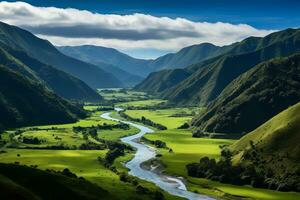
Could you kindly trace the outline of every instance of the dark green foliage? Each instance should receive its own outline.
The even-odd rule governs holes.
[[[113,148],[115,149],[109,150],[106,154],[105,159],[106,163],[110,165],[113,164],[114,160],[118,157],[120,156],[124,156],[125,154],[123,149],[117,148]]]
[[[30,200],[43,199],[47,200],[60,199],[64,199],[83,200],[87,199],[91,200],[102,199],[114,199],[116,198],[100,187],[85,180],[81,178],[76,178],[76,175],[71,172],[67,169],[63,170],[63,172],[45,171],[40,170],[29,167],[10,164],[0,164],[0,199],[15,199]]]
[[[49,42],[45,40],[38,38],[31,33],[17,27],[8,25],[4,23],[0,23],[0,31],[1,33],[0,42],[16,50],[21,50],[27,53],[31,57],[45,64],[50,65],[58,69],[66,72],[80,79],[86,83],[93,88],[114,87],[118,87],[122,86],[120,81],[111,74],[105,71],[94,65],[90,64],[84,62],[67,56],[61,53]]]
[[[189,122],[188,124],[187,122],[178,127],[178,129],[186,129],[190,128]]]
[[[212,103],[208,107],[205,113],[195,118],[192,122],[192,126],[197,126],[199,130],[211,132],[232,133],[240,133],[252,131],[272,117],[288,107],[300,101],[300,53],[286,58],[279,58],[260,64],[239,77],[226,87],[219,97]]]
[[[152,141],[154,140],[150,140],[144,137],[142,137],[141,140],[147,143],[149,143],[153,145],[157,148],[167,148],[167,147],[166,143],[160,140],[156,140]]]
[[[105,145],[101,144],[96,144],[91,142],[88,142],[81,144],[79,147],[80,150],[103,150],[105,149]]]
[[[32,137],[34,138],[30,137],[22,137],[22,142],[26,144],[42,144],[40,143],[44,142],[36,137]]]
[[[39,83],[29,80],[21,75],[10,70],[3,66],[0,66],[0,118],[1,126],[7,128],[24,126],[29,125],[35,125],[59,123],[67,123],[76,121],[80,117],[84,117],[85,113],[80,105],[74,105],[56,95]]]
[[[251,185],[254,187],[265,188],[277,190],[282,191],[299,191],[299,184],[300,178],[299,174],[290,172],[283,174],[279,177],[274,176],[274,174],[271,169],[264,165],[261,161],[259,162],[248,164],[240,164],[233,165],[231,162],[232,157],[232,153],[227,149],[223,149],[221,155],[221,159],[217,162],[213,159],[206,157],[201,158],[199,163],[192,163],[187,165],[188,175],[193,177],[206,178],[216,181],[237,185]],[[259,160],[258,155],[251,153],[252,159]]]

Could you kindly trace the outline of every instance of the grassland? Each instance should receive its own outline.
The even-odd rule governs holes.
[[[177,128],[183,124],[183,123],[187,122],[192,119],[192,112],[194,112],[195,111],[191,108],[174,108],[170,109],[150,110],[126,110],[126,114],[127,114],[132,117],[136,118],[140,118],[143,116],[153,121],[153,122],[161,124],[165,126],[169,129],[173,129]],[[181,117],[173,116],[176,114],[183,114],[188,116]]]
[[[119,180],[119,176],[114,173],[100,164],[97,159],[98,156],[104,157],[106,151],[92,150],[38,150],[16,149],[8,149],[6,153],[0,155],[0,162],[7,163],[20,162],[20,164],[31,165],[38,165],[38,169],[49,169],[62,170],[65,168],[67,168],[78,175],[83,177],[90,181],[95,183],[114,194],[120,199],[124,197],[129,198],[135,198],[135,192],[135,188],[128,184],[124,183]],[[21,154],[18,158],[17,154]]]
[[[130,90],[120,89],[112,89],[108,90],[104,89],[105,90],[98,90],[98,91],[102,97],[103,96],[105,100],[116,100],[120,102],[131,101],[145,100],[150,98],[152,96],[150,96],[143,92],[139,92]]]
[[[151,99],[149,100],[145,100],[135,101],[131,101],[122,103],[118,103],[117,106],[119,107],[126,108],[130,106],[134,107],[151,106],[159,105],[159,104],[167,102],[165,100],[155,99]]]

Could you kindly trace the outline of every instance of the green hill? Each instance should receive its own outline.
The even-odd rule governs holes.
[[[112,199],[116,199],[116,198],[100,187],[85,180],[77,178],[73,178],[57,173],[45,171],[40,170],[29,167],[10,164],[0,164],[0,199],[32,200],[44,199],[45,200],[64,199],[81,200]]]
[[[50,42],[41,39],[35,36],[29,32],[14,26],[11,26],[7,24],[0,22],[0,42],[16,50],[21,50],[27,53],[31,57],[45,64],[50,65],[58,69],[66,72],[80,79],[86,83],[91,87],[95,89],[97,88],[114,87],[118,87],[122,86],[121,82],[111,74],[103,70],[98,67],[73,58],[67,56],[58,51]]]
[[[147,92],[155,95],[158,94],[166,89],[170,88],[188,77],[190,74],[187,70],[183,69],[175,69],[173,70],[162,70],[158,72],[153,72],[145,79],[139,84],[134,88],[137,90],[142,90],[145,92]]]
[[[49,90],[41,83],[29,79],[16,72],[15,72],[0,64],[0,129],[5,128],[17,127],[29,125],[75,122],[80,117],[84,117],[85,113],[81,108],[59,97]]]
[[[79,59],[85,62],[93,64],[108,72],[112,74],[122,82],[126,86],[133,86],[141,81],[142,79],[141,75],[148,71],[147,66],[143,66],[143,63],[148,61],[133,58],[114,49],[98,46],[86,45],[81,46],[64,46],[56,47],[63,53],[71,57]],[[139,69],[135,69],[137,65],[140,65]]]
[[[198,127],[198,129],[202,131],[228,133],[239,133],[248,132],[253,130],[278,113],[290,106],[300,101],[300,53],[292,56],[284,58],[277,58],[258,65],[240,76],[229,84],[215,101],[209,105],[205,113],[200,116],[193,119],[192,125]]]
[[[0,64],[4,65],[15,71],[20,73],[33,80],[45,83],[51,89],[57,94],[62,97],[73,100],[88,101],[98,101],[102,99],[100,95],[95,91],[88,86],[82,81],[62,71],[56,69],[48,65],[46,65],[30,57],[25,53],[21,51],[14,50],[4,45],[4,49],[0,47],[0,57],[1,59]]]
[[[273,173],[270,181],[279,184],[283,182],[290,185],[296,184],[293,190],[300,191],[300,173],[299,175],[300,167],[300,145],[299,147],[300,136],[299,132],[300,128],[300,102],[283,111],[253,131],[249,133],[230,146],[235,155],[233,159],[235,163],[241,163],[246,165],[253,164],[257,167],[265,169],[270,173]]]

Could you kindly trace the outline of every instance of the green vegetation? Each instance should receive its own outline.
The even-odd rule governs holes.
[[[0,65],[0,111],[1,109],[0,118],[0,130],[4,128],[21,127],[19,126],[33,125],[57,123],[68,123],[73,122],[86,115],[80,105],[75,105],[61,98],[50,91],[42,85],[40,83],[32,81],[23,76],[18,73],[12,71],[4,66]]]
[[[0,191],[1,189],[0,198],[3,199],[22,199],[26,200],[49,199],[67,199],[82,200],[86,199],[90,200],[103,199],[116,199],[116,197],[100,187],[87,181],[82,178],[78,178],[71,172],[67,169],[64,169],[63,172],[49,171],[44,171],[36,169],[33,167],[27,167],[18,165],[6,164],[0,163]]]
[[[178,176],[185,177],[187,181],[188,190],[219,197],[233,199],[238,199],[241,197],[246,197],[252,199],[265,199],[263,200],[279,199],[283,200],[288,199],[295,199],[299,198],[299,194],[294,192],[280,192],[263,189],[255,188],[248,186],[240,186],[227,184],[200,178],[195,178],[188,176],[187,172],[186,165],[192,162],[199,162],[200,158],[207,156],[216,159],[216,161],[220,160],[221,147],[230,145],[235,142],[235,140],[223,139],[199,138],[192,138],[192,131],[185,129],[175,129],[178,127],[170,124],[177,123],[178,118],[168,117],[168,116],[173,115],[183,108],[178,108],[171,111],[173,109],[159,110],[158,114],[156,110],[127,110],[127,112],[136,117],[146,114],[147,118],[155,121],[158,116],[162,117],[162,113],[167,114],[158,121],[167,126],[169,124],[168,130],[162,131],[158,131],[152,134],[147,134],[143,141],[155,146],[155,141],[160,141],[161,143],[165,143],[166,147],[157,149],[160,155],[157,159],[161,162],[164,167],[164,173]]]
[[[125,113],[130,116],[135,118],[139,118],[144,117],[156,123],[159,123],[165,126],[169,129],[173,129],[179,127],[186,122],[187,122],[192,119],[192,117],[197,111],[198,113],[198,109],[190,108],[174,108],[170,109],[152,110],[126,110]]]
[[[300,54],[296,54],[289,57],[274,59],[258,65],[240,76],[228,85],[216,101],[209,105],[205,113],[194,119],[192,125],[198,127],[200,131],[231,133],[240,133],[252,131],[272,117],[288,107],[300,101]]]
[[[150,96],[143,92],[138,92],[130,90],[122,89],[102,89],[98,92],[107,100],[109,100],[113,102],[122,102],[135,101],[149,99],[150,97]]]
[[[121,103],[115,104],[119,107],[125,108],[132,107],[138,107],[155,106],[166,102],[165,100],[155,99],[152,99],[148,100],[132,101]],[[144,93],[138,92],[135,93],[138,94],[142,94]]]

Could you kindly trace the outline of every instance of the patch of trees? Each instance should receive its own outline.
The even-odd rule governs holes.
[[[153,140],[155,141],[151,140],[150,140],[144,137],[142,137],[141,140],[145,142],[153,145],[158,148],[167,148],[167,147],[166,143],[160,140]]]
[[[105,146],[105,147],[109,149],[104,158],[98,157],[98,161],[102,163],[105,167],[109,168],[113,166],[112,165],[115,159],[121,156],[124,156],[125,154],[125,150],[133,151],[133,149],[132,147],[127,145],[120,142],[111,141],[97,138],[97,141],[102,142]]]
[[[190,127],[189,123],[185,122],[185,123],[178,127],[177,129],[186,129],[190,128]]]
[[[263,162],[258,162],[254,163],[252,162],[245,164],[241,163],[234,165],[231,163],[232,157],[232,153],[227,149],[223,149],[221,153],[221,158],[218,162],[217,160],[206,157],[201,158],[199,163],[191,163],[186,166],[189,176],[201,178],[205,178],[223,183],[238,185],[249,185],[260,188],[265,188],[282,191],[300,191],[300,177],[299,179],[300,172],[299,168],[294,174],[289,172],[285,174],[281,174],[280,177],[275,176],[273,170],[267,165]],[[258,154],[252,151],[251,156],[257,157]]]
[[[43,143],[43,140],[40,139],[36,137],[22,137],[22,142],[26,144],[32,144],[37,145]]]
[[[146,118],[143,116],[140,118],[134,118],[126,114],[125,111],[121,111],[120,113],[119,111],[120,116],[130,121],[133,121],[145,124],[146,125],[154,127],[160,130],[167,130],[167,127],[158,123],[156,123],[152,121],[151,120]]]
[[[96,144],[92,142],[88,141],[88,142],[81,144],[79,147],[80,150],[103,150],[105,149],[105,145],[101,144]]]
[[[123,123],[113,124],[109,124],[103,123],[103,125],[99,125],[99,124],[96,126],[87,127],[75,126],[73,128],[73,132],[77,133],[79,132],[83,132],[87,133],[91,135],[96,135],[98,130],[107,130],[118,129],[129,130],[130,128],[131,127],[127,124]]]

